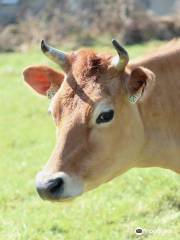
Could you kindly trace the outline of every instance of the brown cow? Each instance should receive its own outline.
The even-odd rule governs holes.
[[[117,176],[134,167],[158,167],[167,168],[179,173],[180,169],[180,44],[178,43],[173,47],[166,48],[143,59],[128,64],[129,59],[126,50],[119,45],[114,39],[112,43],[118,54],[115,58],[107,54],[98,54],[91,50],[80,50],[70,54],[64,53],[49,46],[43,41],[41,46],[44,53],[63,68],[64,73],[58,72],[47,66],[36,66],[28,67],[24,72],[25,81],[40,94],[47,95],[51,98],[50,111],[57,128],[57,142],[54,150],[46,166],[36,177],[36,187],[40,196],[44,199],[59,201],[75,197]]]

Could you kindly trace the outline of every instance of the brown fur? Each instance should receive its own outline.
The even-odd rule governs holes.
[[[146,144],[151,144],[148,147],[149,151],[151,151],[151,158],[153,158],[155,153],[155,148],[153,153],[152,145],[151,141],[155,141],[161,153],[161,160],[159,160],[159,164],[163,162],[167,164],[167,166],[174,163],[174,169],[178,171],[180,166],[179,160],[180,152],[180,105],[179,101],[180,97],[180,40],[174,40],[159,49],[150,55],[146,56],[137,62],[132,63],[132,68],[139,66],[143,66],[151,70],[155,73],[156,77],[156,82],[154,90],[146,103],[140,105],[139,109],[147,135],[147,139],[148,139]],[[169,159],[169,155],[174,152],[175,161]],[[154,159],[148,159],[154,164]]]
[[[44,170],[45,171],[52,174],[61,171],[80,177],[86,185],[86,190],[93,188],[104,182],[105,182],[133,167],[160,167],[167,168],[180,173],[180,105],[179,101],[180,97],[180,45],[178,40],[176,44],[169,45],[159,51],[152,54],[137,61],[131,62],[126,68],[124,72],[120,72],[111,65],[112,56],[105,54],[97,54],[91,50],[81,50],[72,54],[70,58],[72,65],[65,77],[65,78],[52,101],[52,115],[56,121],[57,129],[57,143],[49,161]],[[93,113],[96,106],[101,100],[110,103],[114,106],[115,116],[114,121],[107,127],[100,127],[92,124]],[[141,93],[141,99],[137,104],[133,105],[128,102],[128,94],[136,94],[136,91]]]

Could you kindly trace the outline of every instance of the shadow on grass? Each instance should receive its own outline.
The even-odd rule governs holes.
[[[59,234],[64,234],[68,233],[68,231],[59,227],[58,225],[53,225],[50,229],[50,230],[54,235]]]

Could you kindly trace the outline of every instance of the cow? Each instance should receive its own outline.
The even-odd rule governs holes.
[[[132,168],[159,167],[169,169],[180,174],[180,45],[178,41],[149,55],[137,60],[129,61],[128,51],[113,39],[112,44],[116,52],[115,56],[105,53],[97,53],[90,49],[82,49],[70,53],[66,53],[50,46],[43,39],[41,47],[43,53],[62,68],[63,72],[57,71],[47,66],[40,65],[27,67],[24,71],[24,81],[39,94],[47,96],[50,100],[49,111],[55,123],[57,140],[56,145],[49,160],[45,166],[36,176],[36,189],[41,198],[52,201],[65,201],[76,197],[122,174]]]

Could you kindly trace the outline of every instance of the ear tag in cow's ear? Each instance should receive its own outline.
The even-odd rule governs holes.
[[[144,88],[144,84],[136,93],[128,97],[129,102],[132,104],[136,104],[141,97],[143,93]]]
[[[56,88],[49,88],[48,92],[47,90],[47,95],[48,99],[50,99],[51,100],[54,96],[56,94],[57,90]]]
[[[50,99],[50,100],[54,97],[55,93],[51,91],[48,91],[47,94],[48,99]]]
[[[139,95],[133,95],[128,97],[128,99],[131,104],[135,104],[139,99],[141,96],[141,94],[137,94]]]

